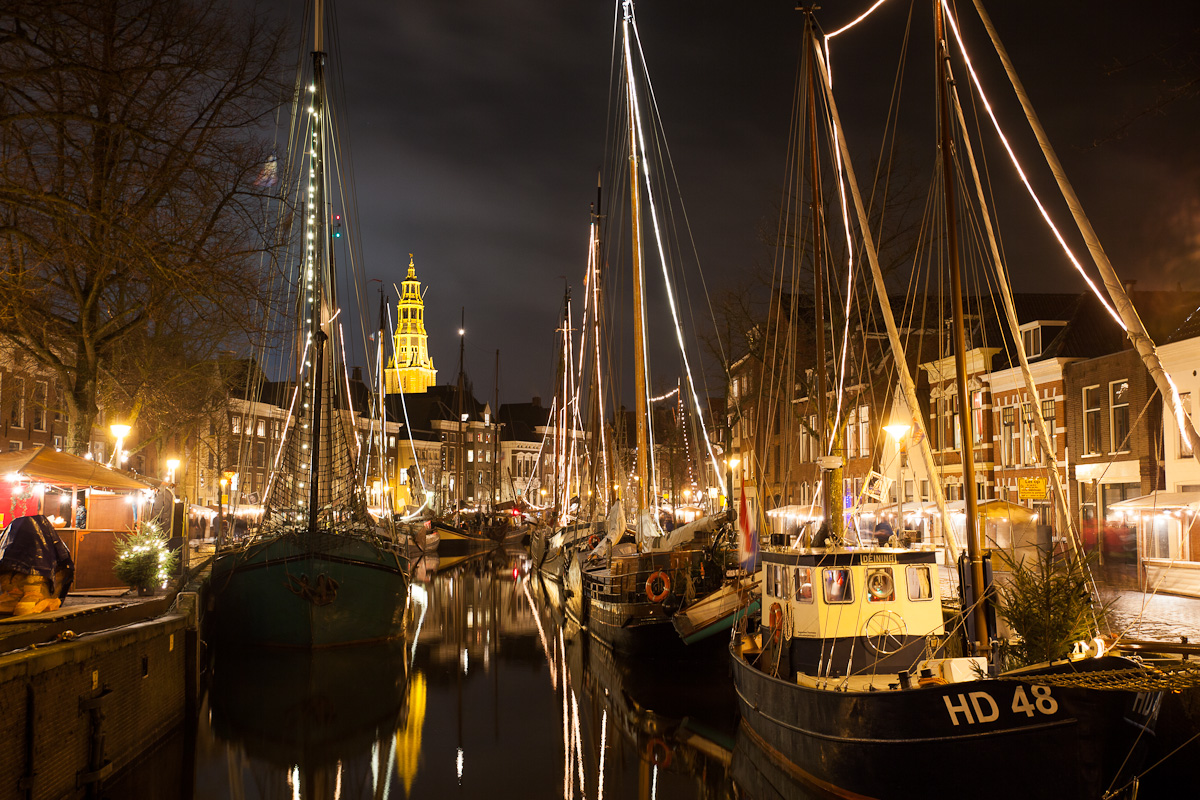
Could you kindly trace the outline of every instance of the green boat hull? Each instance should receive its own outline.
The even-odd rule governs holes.
[[[360,536],[325,531],[284,533],[218,555],[213,563],[205,625],[209,640],[227,643],[307,648],[325,647],[391,639],[401,635],[408,588],[406,560],[395,551]]]

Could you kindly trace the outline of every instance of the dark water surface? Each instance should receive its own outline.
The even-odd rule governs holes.
[[[565,624],[557,592],[528,571],[526,552],[497,550],[469,558],[426,560],[413,586],[406,639],[391,645],[333,649],[312,654],[271,651],[210,652],[206,685],[194,726],[179,732],[107,789],[110,798],[459,798],[701,798],[802,796],[795,790],[764,785],[759,753],[738,736],[738,710],[721,643],[689,662],[621,659]]]

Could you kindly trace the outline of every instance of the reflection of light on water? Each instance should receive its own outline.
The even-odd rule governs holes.
[[[461,655],[461,666],[464,677],[468,675],[468,652],[467,648],[463,648]]]
[[[597,800],[603,800],[604,792],[605,768],[606,761],[607,741],[606,729],[607,727],[607,708],[605,708],[602,714],[601,730],[600,737],[600,755],[598,775]]]
[[[464,757],[464,752],[462,747],[457,748],[456,766],[457,776],[460,786],[463,773]]]
[[[572,711],[573,713],[572,718],[574,733],[574,745],[577,761],[580,791],[581,797],[585,792],[584,759],[580,729],[580,717],[578,703],[576,694],[572,691],[571,696]]]
[[[552,689],[557,689],[557,662],[551,658],[545,633],[540,616],[535,608],[533,599],[530,593],[528,578],[521,581],[523,590],[530,607],[531,614],[536,624],[539,636],[547,662],[550,668],[550,676]]]
[[[411,795],[411,789],[417,773],[422,745],[422,734],[426,711],[427,689],[426,681],[422,672],[415,671],[410,678],[407,701],[408,711],[404,728],[397,730],[395,737],[396,765],[397,775],[404,781],[406,797]]]
[[[409,666],[411,670],[415,658],[415,654],[423,625],[428,608],[428,592],[424,586],[416,583],[410,583],[409,596],[411,601],[420,606],[421,612],[414,632],[412,648]]]
[[[565,654],[565,649],[561,649],[563,656],[563,673],[566,678],[563,682],[562,689],[563,706],[562,710],[563,730],[564,778],[564,799],[569,800],[572,796],[572,780],[573,774],[571,768],[572,749],[570,743],[569,714],[568,696],[569,674],[566,669]],[[560,630],[560,645],[562,635]]]

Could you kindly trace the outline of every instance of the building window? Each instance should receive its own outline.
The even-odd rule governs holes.
[[[1018,435],[1016,424],[1016,406],[1008,406],[1001,409],[1001,463],[1006,466],[1016,466],[1016,442]]]
[[[972,438],[973,446],[977,447],[983,444],[984,440],[984,414],[983,391],[976,391],[971,394],[972,414]]]
[[[868,457],[871,453],[871,437],[869,423],[869,407],[865,405],[859,407],[858,417],[859,431],[859,439],[860,453],[862,457]]]
[[[262,418],[258,418],[256,425],[256,433],[258,437],[266,437],[266,420]]]
[[[231,430],[232,434],[239,434],[241,431],[241,417],[237,415],[231,416]]]
[[[1084,418],[1084,455],[1097,455],[1101,453],[1101,399],[1098,386],[1084,387],[1083,394]]]
[[[35,385],[33,399],[32,418],[32,428],[36,431],[45,431],[47,413],[46,408],[47,404],[48,384],[44,381],[37,381]]]
[[[25,426],[25,411],[24,378],[12,378],[12,396],[10,408],[10,416],[9,423],[11,427],[22,428]]]
[[[1042,349],[1041,334],[1040,326],[1036,325],[1028,329],[1021,331],[1022,340],[1027,358],[1032,358],[1041,354]]]
[[[1046,399],[1041,401],[1041,413],[1046,425],[1052,456],[1057,457],[1056,426],[1056,403],[1054,399]]]
[[[851,409],[848,414],[846,426],[847,454],[847,458],[857,458],[859,454],[858,451],[858,440],[857,409]]]
[[[1178,453],[1181,458],[1185,458],[1193,456],[1193,449],[1190,441],[1189,441],[1180,430],[1178,439],[1179,443]],[[1192,417],[1190,399],[1190,393],[1179,393],[1180,405],[1182,413],[1190,419]],[[1177,431],[1179,430],[1178,425],[1174,425]]]
[[[1122,380],[1109,383],[1109,393],[1113,452],[1128,452],[1129,448],[1128,436],[1129,432],[1129,399],[1130,393],[1128,380]]]
[[[1022,463],[1028,465],[1037,464],[1037,454],[1035,428],[1036,424],[1032,410],[1032,403],[1021,403],[1022,441]]]

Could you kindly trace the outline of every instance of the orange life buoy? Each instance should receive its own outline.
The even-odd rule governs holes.
[[[669,595],[671,586],[670,579],[668,575],[662,569],[657,570],[648,577],[645,584],[645,593],[649,601],[657,603],[661,602]],[[656,580],[661,581],[661,590],[657,592],[654,591],[653,586]]]
[[[773,629],[778,628],[782,620],[782,609],[780,603],[774,603],[770,609],[769,626]]]
[[[671,752],[664,741],[660,737],[655,737],[648,742],[646,748],[646,757],[648,762],[653,765],[664,768],[669,767],[671,760]]]

